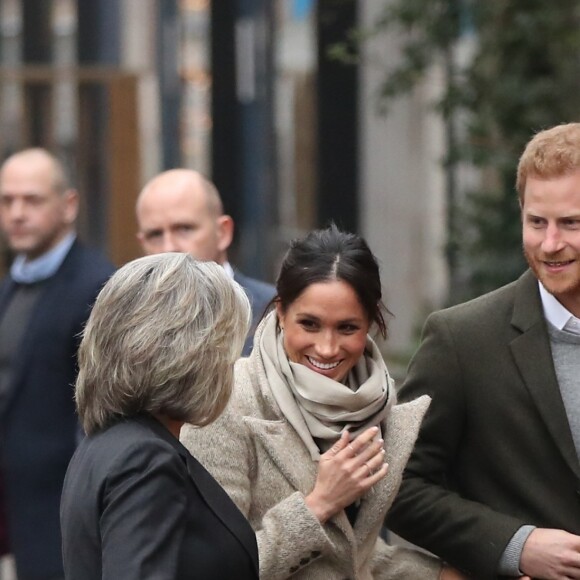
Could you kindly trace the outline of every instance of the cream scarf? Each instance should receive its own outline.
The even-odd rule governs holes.
[[[343,430],[347,429],[353,438],[368,428],[380,424],[387,416],[396,399],[395,388],[378,348],[372,339],[368,336],[365,353],[350,372],[344,384],[324,376],[300,364],[289,361],[283,347],[283,335],[277,326],[276,312],[271,312],[262,323],[256,336],[267,379],[274,397],[284,416],[294,428],[309,450],[313,459],[317,461],[322,453],[328,449],[336,442]]]

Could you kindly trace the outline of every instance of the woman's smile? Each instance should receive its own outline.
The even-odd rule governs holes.
[[[339,360],[335,362],[327,363],[321,362],[312,357],[308,356],[306,357],[308,362],[317,369],[327,371],[334,369],[343,361]]]

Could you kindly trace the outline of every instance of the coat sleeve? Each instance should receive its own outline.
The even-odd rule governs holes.
[[[217,421],[204,428],[183,427],[180,440],[224,488],[243,514],[250,520],[256,533],[259,555],[260,577],[270,580],[282,580],[288,578],[301,568],[332,551],[333,547],[321,524],[308,508],[301,493],[295,492],[270,508],[258,522],[253,516],[256,499],[253,495],[253,482],[259,475],[256,471],[254,443],[240,413],[231,404]]]
[[[406,381],[400,393],[400,400],[410,400],[424,394],[432,396],[432,403],[423,422],[417,443],[405,471],[400,491],[387,517],[387,526],[404,538],[436,554],[456,567],[484,579],[496,578],[498,562],[509,540],[524,522],[497,512],[480,503],[462,498],[454,489],[454,462],[464,435],[467,403],[464,390],[461,363],[458,356],[457,338],[452,334],[448,321],[441,312],[428,317],[424,330],[422,343],[411,363]]]
[[[178,578],[178,564],[187,522],[187,500],[186,496],[187,468],[176,452],[162,445],[140,445],[128,449],[108,478],[104,488],[102,501],[103,505],[100,524],[102,547],[102,580],[173,580]]]

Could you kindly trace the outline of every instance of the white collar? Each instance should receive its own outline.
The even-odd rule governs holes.
[[[580,320],[567,310],[553,295],[548,292],[542,284],[538,281],[539,290],[544,314],[547,321],[559,330],[565,330],[576,334],[580,334]]]
[[[231,265],[228,261],[227,261],[223,263],[222,266],[228,275],[233,281],[234,278],[234,271]]]

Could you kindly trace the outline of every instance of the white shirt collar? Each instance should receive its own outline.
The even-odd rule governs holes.
[[[234,271],[232,267],[228,261],[227,261],[222,264],[222,265],[224,269],[228,275],[233,281],[234,278]]]
[[[545,317],[553,326],[560,330],[565,330],[576,334],[580,334],[580,320],[567,310],[553,295],[548,292],[542,284],[538,281],[541,300]]]

